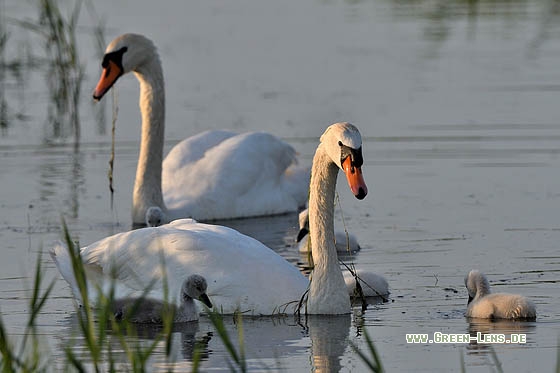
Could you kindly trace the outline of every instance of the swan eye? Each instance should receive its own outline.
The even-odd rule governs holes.
[[[103,58],[102,65],[103,68],[107,68],[109,65],[109,61],[111,61],[115,62],[118,66],[122,68],[122,57],[124,53],[129,49],[126,46],[116,51],[105,54]]]
[[[343,145],[344,144],[340,141],[338,141],[338,144],[341,148]]]
[[[362,150],[362,148],[354,149],[347,146],[342,145],[341,148],[341,162],[342,164],[347,157],[351,157],[351,161],[352,167],[361,167],[363,163]]]

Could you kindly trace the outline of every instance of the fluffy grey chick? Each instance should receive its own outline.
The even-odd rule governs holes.
[[[523,296],[515,294],[499,293],[491,293],[488,281],[484,275],[477,270],[471,270],[465,278],[465,284],[467,288],[469,296],[468,305],[466,313],[467,317],[477,318],[498,319],[527,319],[531,320],[536,318],[536,309],[533,303]]]
[[[133,323],[162,323],[163,320],[162,315],[164,310],[165,304],[162,300],[147,298],[121,298],[113,301],[112,307],[112,311],[117,321],[125,319]],[[181,303],[179,307],[172,304],[167,305],[173,308],[174,314],[173,322],[178,323],[198,320],[198,311],[193,299],[196,299],[200,301],[212,309],[212,305],[206,293],[207,287],[207,283],[204,277],[195,274],[190,276],[184,281],[181,291]]]

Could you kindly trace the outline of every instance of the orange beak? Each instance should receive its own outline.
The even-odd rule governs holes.
[[[363,199],[367,194],[368,189],[363,178],[361,168],[353,166],[351,161],[351,157],[349,156],[342,162],[343,169],[348,181],[351,190],[355,197],[359,199]]]
[[[94,91],[93,96],[94,100],[100,100],[122,74],[122,70],[117,64],[112,61],[109,61],[106,67],[104,67],[99,81]]]

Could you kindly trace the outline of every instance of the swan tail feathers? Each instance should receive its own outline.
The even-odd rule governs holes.
[[[520,319],[536,319],[536,308],[532,302],[527,299],[523,297],[519,297],[516,301],[514,306],[511,310],[507,318]]]
[[[72,266],[72,261],[70,257],[68,248],[66,244],[60,241],[59,241],[50,249],[49,253],[51,257],[56,265],[60,273],[64,279],[70,286],[72,292],[75,298],[81,303],[81,298],[79,289],[74,273]]]

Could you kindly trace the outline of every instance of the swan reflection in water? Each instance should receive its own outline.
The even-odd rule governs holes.
[[[476,340],[472,339],[477,337],[491,339],[490,335],[503,334],[506,340],[511,340],[511,334],[525,334],[528,343],[531,334],[535,333],[536,324],[533,320],[532,322],[527,321],[500,319],[494,320],[477,318],[477,319],[468,319],[468,332],[471,337],[471,341],[467,347],[468,354],[476,354],[482,352],[486,353],[493,345],[493,343],[480,343]],[[515,343],[511,343],[510,346],[522,346],[522,344]]]
[[[234,316],[223,316],[224,326],[232,342],[238,348],[238,330],[242,327],[243,337],[243,345],[248,366],[271,369],[280,369],[278,356],[292,356],[301,371],[331,372],[338,371],[342,368],[341,360],[349,346],[349,337],[352,315],[328,316],[312,316],[298,318],[294,316],[262,317],[242,317],[240,322],[236,322]],[[191,369],[195,350],[199,349],[201,369],[206,370],[223,367],[224,359],[230,359],[227,351],[209,319],[202,314],[198,322],[177,323],[173,325],[171,335],[171,352],[168,359],[165,354],[165,340],[159,342],[151,359],[152,368]],[[130,329],[124,328],[125,340],[133,345],[138,343],[146,348],[163,332],[163,326],[155,324],[132,324]],[[73,351],[85,351],[79,357],[85,364],[90,358],[85,347],[85,342],[79,335],[80,328],[77,313],[73,312],[71,316],[65,320],[67,331],[61,335],[74,336],[72,341]],[[120,362],[127,361],[127,357],[121,346],[115,331],[108,327],[107,332],[111,344],[113,359]],[[65,336],[61,341],[61,348],[70,343]]]

